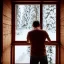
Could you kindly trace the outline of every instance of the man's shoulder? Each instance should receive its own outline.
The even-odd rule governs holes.
[[[39,30],[42,32],[47,32],[44,30]]]
[[[46,33],[46,31],[44,30],[32,30],[27,33],[31,33],[37,31]]]
[[[33,30],[32,30],[27,33],[29,33],[33,32]]]
[[[46,34],[47,34],[47,31],[43,30],[41,30],[41,33]]]

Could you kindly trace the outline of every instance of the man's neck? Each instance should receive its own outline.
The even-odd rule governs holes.
[[[36,28],[33,29],[35,30],[40,30],[40,27],[36,27]]]

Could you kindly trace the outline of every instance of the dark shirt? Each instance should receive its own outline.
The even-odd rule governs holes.
[[[47,32],[42,30],[33,30],[29,32],[27,36],[27,39],[30,40],[31,46],[31,55],[34,56],[45,56],[46,54],[45,43],[44,45],[45,41],[45,40],[48,36]]]

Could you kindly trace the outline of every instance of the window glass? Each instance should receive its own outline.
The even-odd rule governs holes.
[[[26,41],[26,37],[28,32],[33,29],[32,25],[33,21],[37,20],[40,21],[40,5],[38,4],[28,4],[22,5],[16,4],[15,7],[15,41]]]
[[[21,46],[16,45],[15,48],[15,64],[22,63],[20,64],[27,63],[29,64],[30,62],[30,45],[23,45],[25,46],[21,45]],[[56,64],[56,46],[54,45],[46,45],[45,48],[46,46],[46,51],[48,60],[48,64]]]
[[[43,17],[43,21],[42,25],[43,29],[47,31],[52,41],[56,41],[56,4],[43,4],[42,8],[43,14],[42,19]]]

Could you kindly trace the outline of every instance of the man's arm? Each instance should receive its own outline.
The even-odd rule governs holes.
[[[28,32],[27,37],[27,43],[30,43],[29,34]]]
[[[51,38],[50,40],[49,35],[47,38],[49,43],[51,43]]]
[[[51,43],[51,40],[47,32],[46,33],[46,37],[49,43]]]

